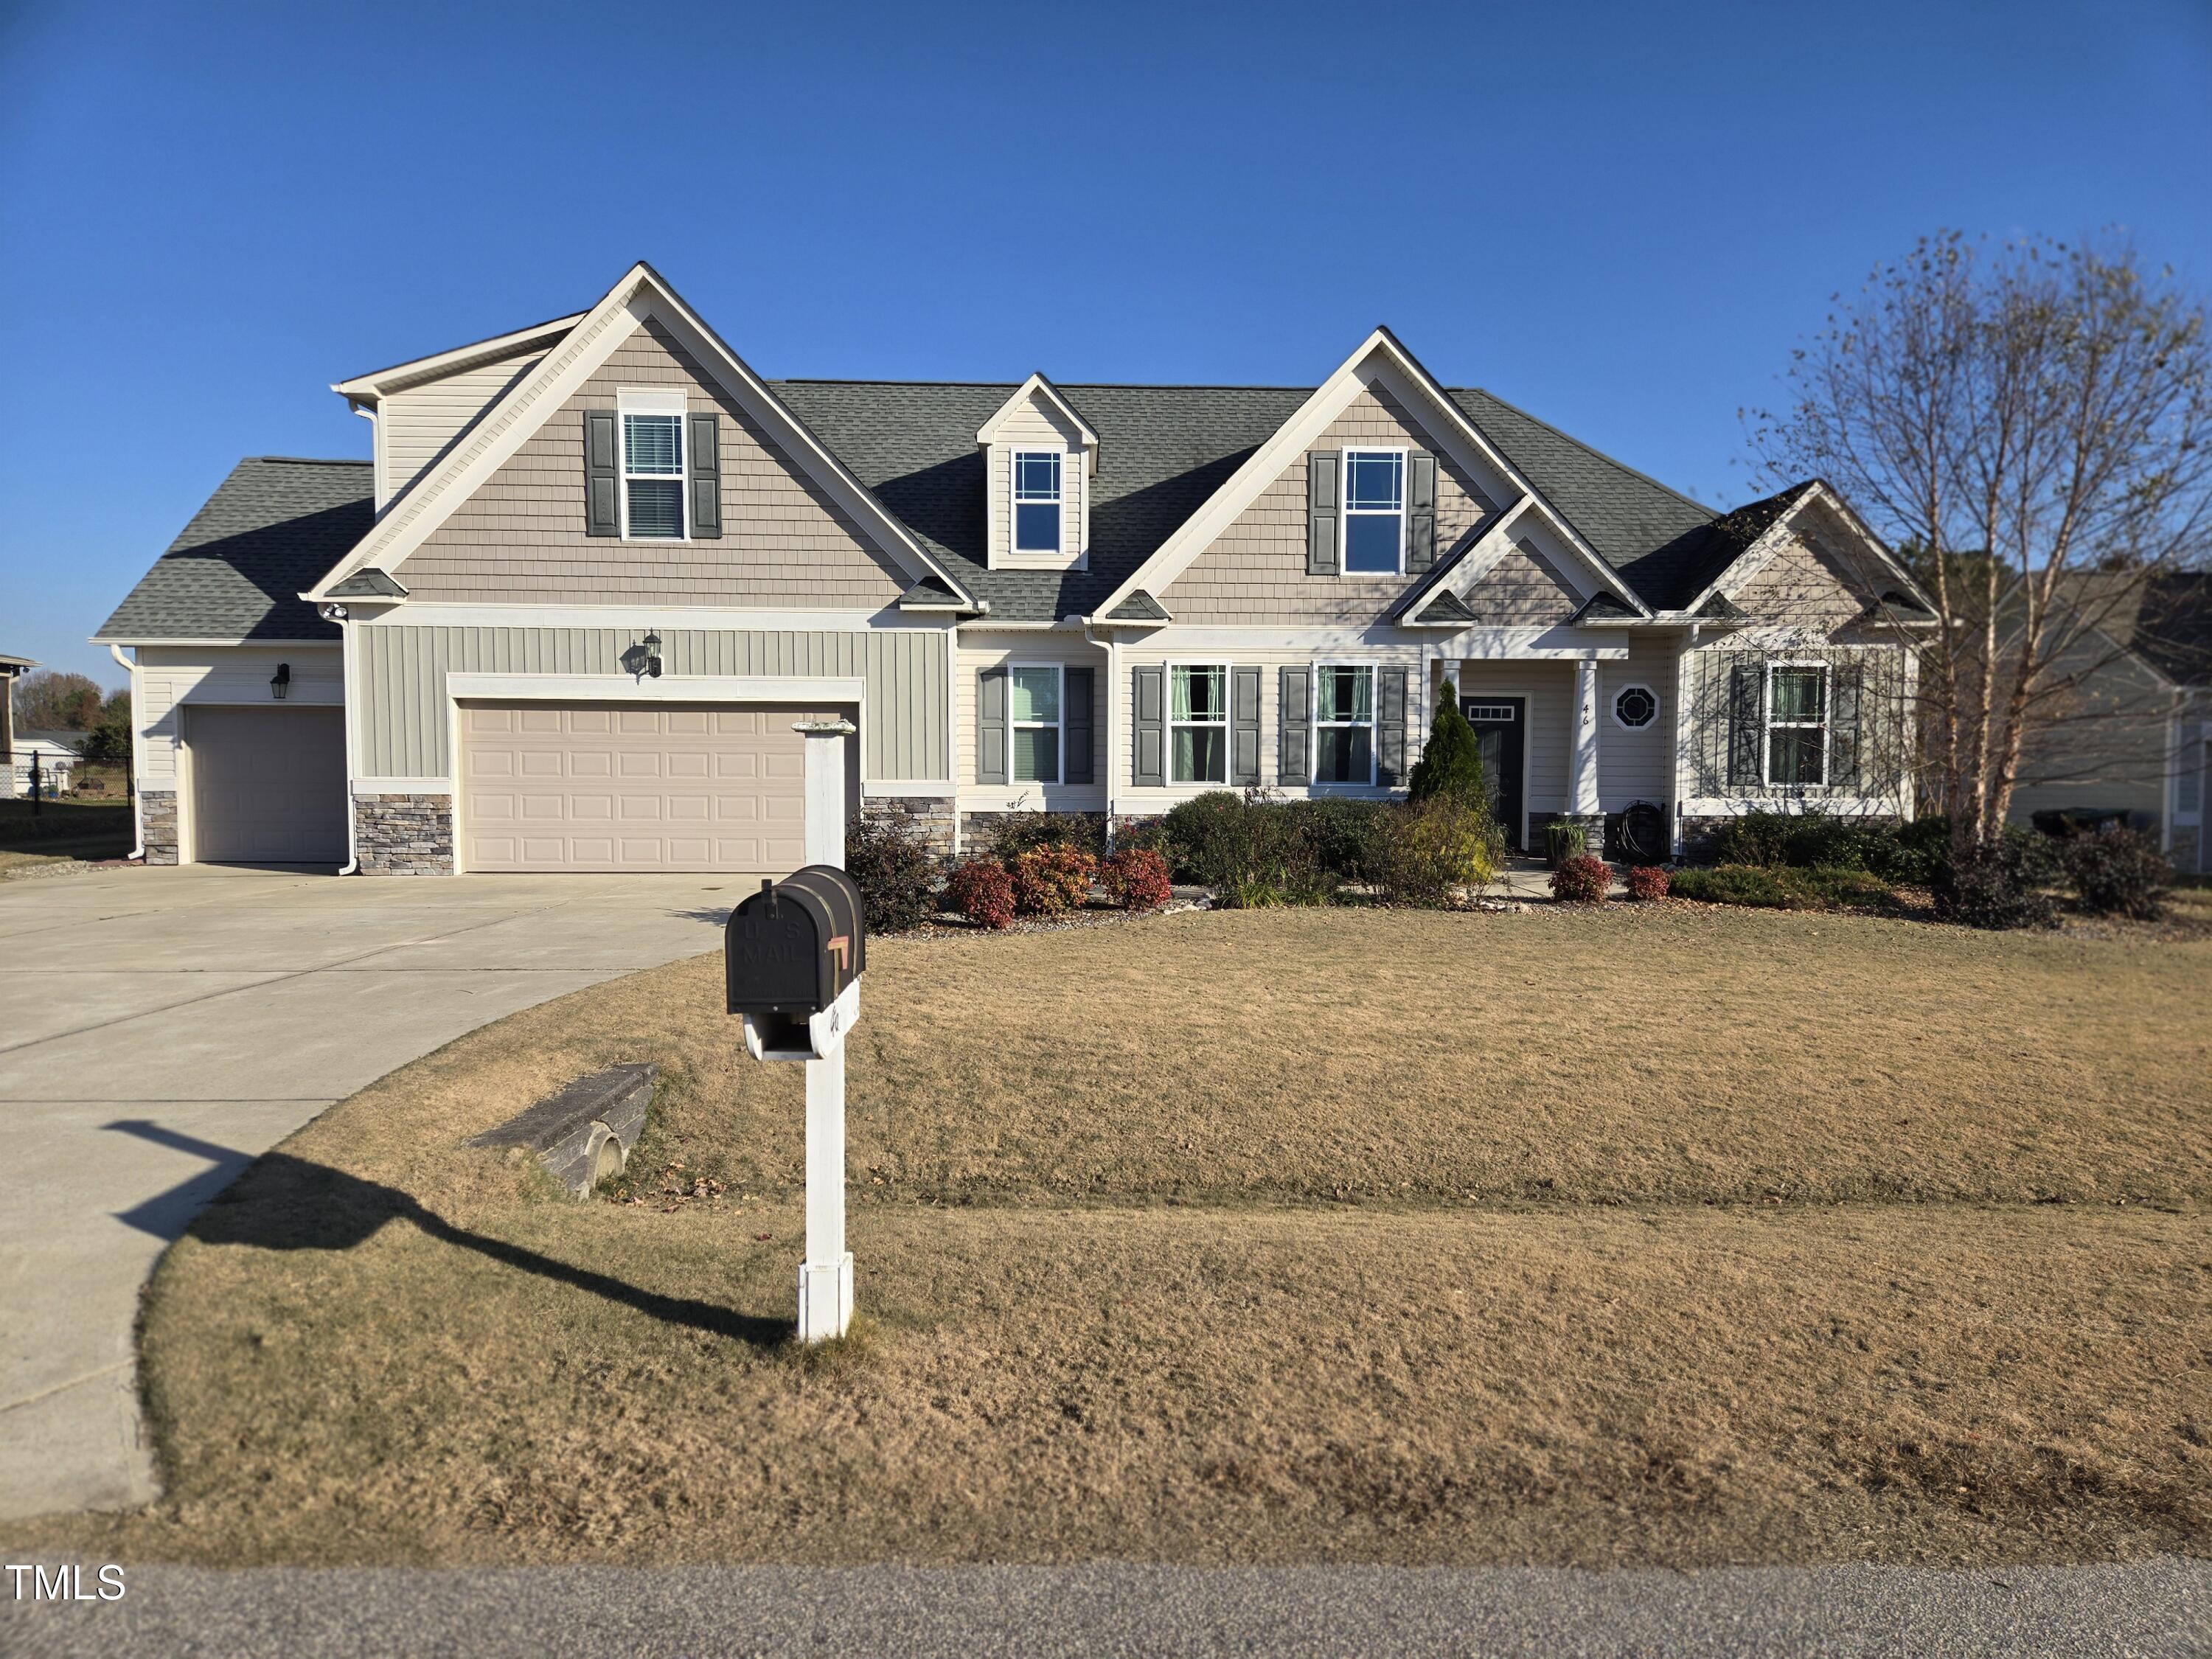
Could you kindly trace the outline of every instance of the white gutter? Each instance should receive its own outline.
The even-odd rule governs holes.
[[[319,608],[324,617],[340,627],[343,743],[345,753],[346,823],[349,854],[346,863],[335,872],[339,876],[360,874],[357,840],[357,813],[351,784],[359,772],[354,742],[356,702],[355,693],[349,617],[346,605],[327,603]]]
[[[143,799],[140,781],[143,775],[140,758],[140,721],[142,707],[136,662],[123,656],[120,646],[110,641],[107,645],[112,659],[129,675],[132,711],[130,785],[134,825],[134,848],[128,860],[143,863],[145,854],[143,820]]]

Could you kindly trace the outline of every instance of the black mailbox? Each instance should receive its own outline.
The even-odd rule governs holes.
[[[831,1006],[864,970],[865,934],[860,894],[847,872],[829,865],[805,866],[782,882],[764,881],[760,891],[738,903],[725,927],[726,1011],[729,1014],[785,1015],[801,1021]]]

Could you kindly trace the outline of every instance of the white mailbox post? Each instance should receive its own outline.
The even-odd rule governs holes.
[[[866,936],[857,890],[843,874],[846,793],[845,741],[856,729],[850,722],[799,722],[805,738],[805,866],[784,884],[770,883],[733,911],[725,939],[729,1011],[743,1013],[746,1050],[755,1060],[798,1061],[805,1065],[805,1239],[798,1285],[798,1332],[802,1341],[813,1344],[845,1334],[854,1310],[854,1257],[845,1247],[845,1039],[857,1021]]]

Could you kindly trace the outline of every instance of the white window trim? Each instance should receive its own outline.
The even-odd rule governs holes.
[[[688,400],[681,388],[617,389],[618,501],[620,540],[644,544],[671,544],[689,542],[690,510],[689,469]],[[628,464],[627,418],[632,416],[674,416],[677,419],[677,471],[672,476],[679,489],[678,534],[673,537],[632,537],[629,526],[629,483],[635,479],[667,482],[672,475],[661,473],[632,475]]]
[[[1339,578],[1368,578],[1404,574],[1408,514],[1407,495],[1409,447],[1364,444],[1345,447],[1340,458],[1339,528]],[[1392,571],[1352,571],[1347,568],[1351,520],[1355,517],[1380,517],[1383,514],[1371,511],[1354,512],[1351,503],[1350,465],[1355,455],[1395,455],[1399,461],[1400,502],[1396,515],[1399,524],[1395,562]]]
[[[1832,775],[1831,757],[1832,678],[1830,663],[1814,660],[1778,660],[1767,663],[1762,688],[1761,730],[1761,778],[1767,787],[1812,789],[1828,787]],[[1821,675],[1821,718],[1818,724],[1821,735],[1821,781],[1816,784],[1778,784],[1771,776],[1771,734],[1778,726],[1772,715],[1774,705],[1772,679],[1777,670],[1818,670]],[[1778,723],[1781,729],[1802,730],[1811,722],[1795,721]]]
[[[1655,688],[1644,682],[1632,681],[1618,686],[1608,706],[1614,723],[1625,731],[1632,732],[1650,732],[1657,726],[1663,711],[1663,705]],[[1620,717],[1619,706],[1621,697],[1631,690],[1641,690],[1651,698],[1654,712],[1651,719],[1640,725],[1632,725]]]
[[[1378,762],[1376,663],[1335,659],[1310,663],[1309,787],[1314,789],[1375,787]],[[1323,729],[1356,729],[1364,725],[1370,733],[1368,776],[1364,781],[1356,780],[1322,780],[1319,778],[1319,732]],[[1331,669],[1364,669],[1369,675],[1370,711],[1367,721],[1323,721],[1320,715],[1320,675]]]
[[[1163,722],[1164,727],[1163,782],[1165,788],[1230,789],[1233,767],[1231,703],[1234,694],[1234,665],[1227,660],[1213,659],[1188,659],[1164,663]],[[1188,727],[1218,726],[1224,738],[1221,746],[1223,774],[1220,779],[1177,780],[1175,775],[1175,732],[1178,725]],[[1222,708],[1219,720],[1176,720],[1173,712],[1174,674],[1178,668],[1218,670],[1222,677]]]
[[[1007,668],[1006,728],[1007,737],[1006,787],[1012,788],[1026,785],[1042,787],[1058,787],[1066,782],[1066,764],[1065,673],[1066,665],[1059,663],[1008,661]],[[1016,720],[1014,711],[1014,674],[1034,670],[1051,671],[1054,676],[1056,718],[1054,721]],[[1017,775],[1017,746],[1013,736],[1018,729],[1054,729],[1055,732],[1056,776],[1050,780],[1019,778]]]
[[[1067,452],[1065,446],[1042,442],[1010,446],[1008,450],[1006,544],[1009,559],[1058,562],[1069,559],[1067,513]],[[1049,550],[1020,548],[1018,542],[1019,507],[1042,504],[1038,500],[1023,501],[1018,493],[1019,461],[1024,456],[1052,455],[1057,459],[1057,546]]]

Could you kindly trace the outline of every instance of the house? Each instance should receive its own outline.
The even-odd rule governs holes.
[[[2021,823],[2053,811],[2118,817],[2158,839],[2179,872],[2212,873],[2212,848],[2203,830],[2206,776],[2212,765],[2212,572],[2175,570],[2154,574],[2085,573],[2069,582],[2060,598],[2067,614],[2054,676],[2063,690],[2048,702],[2024,745],[2010,815]]]
[[[1679,845],[1753,806],[1894,816],[1911,810],[1903,757],[1922,593],[1844,501],[1816,479],[1724,514],[1698,504],[1484,392],[1443,388],[1388,330],[1376,329],[1316,387],[764,381],[651,267],[637,264],[588,310],[337,383],[371,430],[369,461],[242,460],[96,636],[132,656],[143,844],[149,860],[295,860],[383,872],[785,869],[800,858],[798,717],[842,714],[858,724],[848,790],[859,811],[907,817],[949,856],[1018,809],[1144,818],[1210,788],[1384,798],[1402,788],[1437,697],[1460,698],[1490,757],[1510,836],[1526,843],[1559,817],[1596,826],[1650,802]]]
[[[14,781],[15,738],[13,708],[13,681],[38,665],[34,659],[0,653],[0,798],[12,798],[17,793]]]
[[[82,749],[85,732],[25,730],[15,733],[11,765],[13,792],[17,798],[27,797],[33,762],[37,764],[42,795],[69,788],[72,775],[82,760]]]

